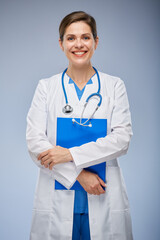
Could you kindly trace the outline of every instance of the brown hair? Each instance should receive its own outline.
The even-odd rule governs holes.
[[[96,21],[95,20],[92,16],[82,11],[77,11],[73,12],[64,17],[61,22],[59,28],[59,35],[62,42],[63,40],[63,38],[67,27],[71,24],[75,22],[82,21],[83,21],[90,26],[94,39],[96,39],[97,35]]]

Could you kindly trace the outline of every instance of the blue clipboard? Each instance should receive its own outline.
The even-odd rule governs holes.
[[[92,127],[85,127],[72,122],[72,118],[57,118],[57,138],[56,145],[67,148],[76,147],[80,146],[86,143],[93,141],[95,142],[98,138],[105,137],[107,134],[107,119],[91,119],[90,121],[92,125]],[[106,170],[106,164],[105,162],[103,163],[97,164],[93,166],[86,168],[85,169],[92,172],[97,173],[101,179],[105,182],[106,176],[105,178]],[[78,181],[76,181],[70,190],[81,190],[85,191]],[[58,190],[67,190],[62,184],[55,180],[55,189]],[[81,120],[78,118],[74,119],[79,122]],[[88,119],[82,119],[82,122],[84,122]]]

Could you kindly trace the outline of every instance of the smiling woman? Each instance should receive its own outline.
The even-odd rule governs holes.
[[[94,73],[90,60],[96,49],[98,44],[98,37],[94,38],[92,33],[91,28],[88,24],[83,21],[77,21],[79,22],[74,22],[69,25],[66,29],[63,35],[64,36],[59,39],[59,43],[61,48],[64,52],[69,61],[69,65],[66,73],[73,79],[77,86],[81,89],[86,85],[86,83],[89,79]],[[80,69],[82,72],[82,68],[87,70],[88,77],[84,76],[82,77],[80,73],[78,78],[74,76],[74,69]]]
[[[70,71],[71,73],[71,68],[89,68],[92,75],[94,72],[90,61],[93,54],[97,47],[98,43],[98,36],[94,39],[90,26],[86,23],[82,21],[72,23],[67,27],[63,37],[63,41],[60,39],[59,41],[61,49],[63,50],[65,54],[69,61],[68,71],[68,75]],[[78,86],[79,81],[76,81]]]
[[[61,239],[84,240],[96,239],[101,240],[132,240],[132,231],[129,206],[123,179],[118,163],[117,158],[127,152],[132,132],[129,105],[126,90],[123,82],[121,79],[99,72],[92,66],[91,61],[92,56],[97,48],[99,39],[97,35],[96,23],[93,17],[83,11],[78,11],[67,15],[62,21],[59,28],[60,37],[59,42],[60,47],[65,54],[68,60],[68,67],[64,72],[46,79],[41,80],[38,85],[27,118],[27,142],[29,151],[33,160],[40,169],[39,178],[36,191],[30,240],[57,240]],[[72,104],[74,111],[68,111],[67,116],[62,110],[65,104],[66,93],[63,92],[67,92],[68,101]],[[84,124],[87,118],[93,123],[91,124]]]

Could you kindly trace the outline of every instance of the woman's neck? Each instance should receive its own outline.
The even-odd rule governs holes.
[[[73,80],[80,89],[84,89],[83,88],[92,76],[94,75],[95,71],[92,66],[91,64],[87,65],[86,65],[82,67],[78,67],[78,68],[74,66],[70,65],[69,66],[67,70],[67,73],[69,77]]]

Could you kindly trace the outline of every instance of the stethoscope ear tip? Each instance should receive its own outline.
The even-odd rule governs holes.
[[[76,123],[81,126],[86,127],[92,127],[92,124],[90,123],[87,125],[85,125],[86,121],[85,123],[81,123],[77,122],[74,118],[72,118],[72,122],[73,124]]]

